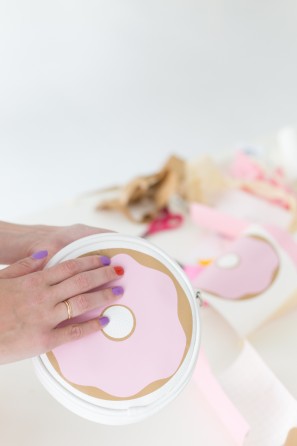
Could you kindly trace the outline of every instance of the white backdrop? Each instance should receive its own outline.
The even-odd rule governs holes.
[[[233,0],[53,0],[49,2],[12,0],[0,0],[0,219],[12,220],[50,206],[87,190],[125,181],[135,175],[156,170],[172,152],[191,158],[204,151],[220,150],[241,141],[252,141],[255,136],[270,134],[281,126],[297,122],[296,84],[297,74],[296,44],[297,40],[297,4],[295,0],[237,2]]]

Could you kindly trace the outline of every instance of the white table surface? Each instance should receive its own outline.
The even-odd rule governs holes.
[[[6,446],[30,445],[34,446],[61,445],[70,444],[74,446],[106,444],[113,446],[118,444],[168,445],[176,446],[181,444],[211,446],[234,446],[233,442],[213,410],[192,381],[177,399],[159,413],[144,421],[134,425],[119,427],[104,426],[87,421],[66,410],[47,393],[37,379],[30,360],[26,360],[0,367],[0,443]],[[250,337],[252,344],[293,395],[297,398],[296,330],[297,312],[293,311],[281,318],[264,326]],[[141,234],[142,226],[131,224],[118,214],[100,213],[94,211],[94,206],[98,199],[97,195],[86,198],[81,198],[41,213],[19,220],[24,223],[71,224],[79,221],[87,224],[110,228],[134,235]],[[216,373],[222,372],[235,358],[238,353],[238,339],[218,314],[210,308],[201,309],[202,331],[202,344]],[[185,229],[176,231],[173,244],[170,233],[155,236],[153,241],[173,256],[183,260],[189,247],[195,240],[195,229],[189,222]]]

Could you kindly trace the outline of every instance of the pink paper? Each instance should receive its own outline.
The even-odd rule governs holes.
[[[206,268],[200,265],[185,265],[183,268],[185,272],[191,281],[197,278],[197,276]]]
[[[260,239],[252,237],[245,236],[237,239],[230,245],[227,251],[223,253],[194,280],[195,286],[212,294],[231,300],[243,298],[249,295],[258,295],[270,287],[279,268],[279,257],[270,243]],[[236,264],[231,267],[223,267],[224,263],[231,256],[236,259]]]
[[[53,352],[59,364],[62,373],[67,379],[76,384],[96,387],[110,394],[120,397],[128,397],[138,393],[149,384],[160,379],[169,378],[179,368],[186,346],[186,336],[179,320],[177,309],[178,305],[176,288],[170,277],[164,273],[155,269],[143,266],[127,254],[120,254],[112,257],[112,263],[125,267],[125,275],[116,281],[115,285],[124,287],[124,296],[115,303],[128,307],[133,312],[136,322],[135,330],[128,339],[117,341],[107,338],[101,331],[82,339],[57,347]],[[76,319],[83,320],[93,318],[101,314],[106,307],[103,307]]]
[[[190,207],[190,214],[193,221],[202,227],[218,233],[222,235],[227,237],[234,238],[238,237],[248,226],[247,222],[238,218],[234,217],[210,207],[206,205],[196,203],[192,203]]]
[[[224,392],[222,388],[212,372],[206,357],[202,348],[200,350],[198,361],[193,377],[193,379],[200,391],[215,411],[229,433],[237,445],[243,445],[244,440],[249,430],[249,426],[238,410]]]

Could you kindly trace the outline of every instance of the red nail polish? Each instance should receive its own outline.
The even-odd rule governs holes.
[[[114,270],[118,276],[122,276],[124,273],[124,269],[120,266],[116,266],[115,265]]]

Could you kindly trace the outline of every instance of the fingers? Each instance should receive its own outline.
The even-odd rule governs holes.
[[[30,257],[25,257],[27,258],[22,259],[15,263],[0,271],[0,278],[6,278],[6,279],[19,277],[42,269],[47,261],[48,251],[44,250],[43,251],[39,251],[35,253]]]
[[[115,286],[115,287],[104,289],[96,292],[92,292],[83,294],[67,299],[68,304],[70,307],[71,317],[75,317],[80,315],[88,311],[111,304],[123,295],[124,291],[123,287],[119,286]],[[56,305],[56,316],[57,318],[56,323],[57,325],[64,320],[68,319],[68,310],[64,302],[61,302]]]
[[[52,287],[53,293],[53,298],[56,303],[58,303],[75,296],[79,296],[87,292],[95,289],[109,282],[119,279],[124,273],[124,269],[119,266],[107,266],[79,273],[68,279]]]
[[[57,265],[50,268],[45,271],[45,279],[49,285],[54,285],[59,283],[73,276],[82,272],[110,265],[110,260],[107,256],[92,255],[65,261]]]
[[[48,351],[53,349],[62,344],[72,341],[78,340],[86,336],[97,332],[103,328],[109,323],[109,319],[106,317],[102,317],[100,318],[91,320],[83,323],[70,325],[60,328],[56,328],[52,331],[50,339],[48,345]]]

